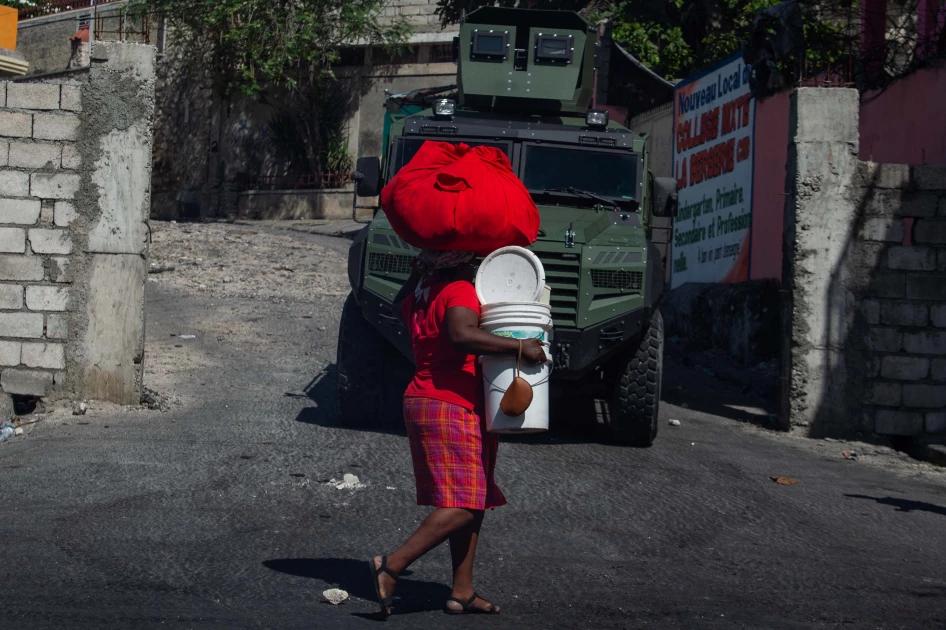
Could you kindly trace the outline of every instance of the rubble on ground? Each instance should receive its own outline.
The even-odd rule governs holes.
[[[224,223],[183,223],[152,221],[152,242],[150,250],[149,281],[163,286],[216,296],[260,298],[276,301],[305,299],[314,294],[344,296],[349,292],[345,255],[330,248],[315,248],[293,233],[259,229],[250,226]]]

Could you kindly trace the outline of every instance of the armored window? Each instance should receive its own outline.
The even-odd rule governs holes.
[[[572,62],[574,47],[574,38],[570,35],[563,35],[539,33],[536,37],[535,46],[535,62],[540,63],[566,65]]]
[[[389,173],[389,177],[393,177],[396,172],[413,158],[422,145],[429,138],[422,138],[410,137],[412,138],[398,138],[395,150],[395,156],[393,162],[394,170]],[[466,138],[462,139],[438,137],[429,139],[454,144],[462,142],[472,146],[484,145],[494,147],[506,152],[507,156],[510,156],[511,148],[509,143],[497,142],[492,142]]]
[[[503,61],[506,59],[508,48],[508,32],[504,31],[500,32],[491,30],[483,31],[477,29],[473,31],[471,46],[471,60]]]
[[[601,196],[622,200],[632,200],[637,198],[638,184],[637,178],[639,155],[630,152],[601,149],[579,149],[567,146],[527,144],[522,179],[529,191],[539,191],[555,189],[563,190],[569,187],[582,189]]]

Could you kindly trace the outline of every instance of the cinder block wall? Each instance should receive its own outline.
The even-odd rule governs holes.
[[[914,436],[924,434],[946,438],[946,165],[909,167],[905,165],[861,163],[857,185],[865,217],[856,236],[861,255],[876,258],[875,271],[859,295],[859,317],[866,325],[864,341],[868,354],[865,411],[878,434]]]
[[[45,395],[55,386],[65,383],[65,346],[68,335],[68,312],[72,290],[72,265],[75,249],[73,226],[77,215],[74,200],[78,190],[80,161],[76,145],[80,123],[81,101],[80,86],[2,82],[0,86],[0,232],[0,364],[0,386],[7,393]]]
[[[918,437],[934,441],[946,440],[946,165],[913,166],[858,161],[858,94],[855,90],[804,88],[793,93],[789,168],[792,193],[787,207],[785,239],[791,291],[790,336],[785,350],[790,359],[790,389],[787,407],[792,425],[805,427],[811,435],[868,436],[874,434]]]
[[[127,403],[140,401],[144,330],[143,293],[147,247],[147,220],[150,201],[151,137],[154,97],[154,51],[153,47],[102,42],[93,52],[94,65],[79,84],[0,82],[0,393],[51,397],[98,398]]]

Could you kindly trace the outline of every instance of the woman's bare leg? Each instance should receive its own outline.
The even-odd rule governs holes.
[[[459,529],[467,528],[475,519],[477,512],[461,508],[437,508],[429,514],[410,537],[396,550],[387,556],[387,567],[396,573],[400,573],[428,551],[441,543]],[[382,597],[387,597],[393,594],[396,583],[395,579],[385,573],[381,573],[378,579]],[[376,569],[380,568],[382,556],[375,556],[373,560]],[[483,512],[479,512],[481,521]]]
[[[473,569],[479,533],[485,512],[478,511],[469,525],[455,531],[449,536],[451,556],[453,567],[453,584],[451,596],[465,603],[474,594],[473,577]],[[500,609],[482,598],[478,598],[471,604],[477,608],[488,609],[494,609],[497,613]],[[448,602],[447,606],[454,610],[459,611],[463,608],[455,602]]]
[[[479,531],[483,518],[483,512],[477,512],[473,520],[466,526],[457,530],[450,535],[449,540],[453,571],[453,587],[451,595],[464,600],[470,597],[473,593],[473,568]]]

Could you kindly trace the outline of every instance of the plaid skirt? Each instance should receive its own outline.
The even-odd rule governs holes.
[[[487,433],[479,414],[460,406],[428,398],[404,397],[404,418],[410,445],[416,484],[417,504],[424,505],[482,510],[506,504],[506,498],[493,480],[498,448],[497,436]]]

